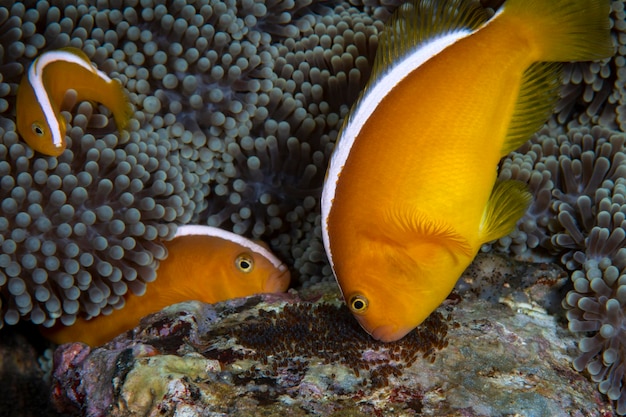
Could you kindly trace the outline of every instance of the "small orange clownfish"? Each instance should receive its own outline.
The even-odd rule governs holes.
[[[125,129],[133,113],[129,100],[121,84],[93,66],[86,54],[80,50],[72,47],[67,47],[57,50],[46,52],[35,59],[22,79],[17,91],[16,106],[16,121],[18,133],[32,149],[48,156],[58,156],[66,149],[66,122],[60,111],[60,106],[68,89],[75,89],[78,101],[89,101],[102,103],[112,111],[118,129]]]
[[[604,59],[613,55],[609,16],[610,8],[608,0],[507,0],[490,20],[477,0],[414,0],[401,5],[382,32],[370,81],[343,124],[326,176],[321,202],[323,239],[326,252],[347,305],[363,328],[375,339],[395,342],[423,322],[445,299],[482,244],[508,234],[531,202],[526,185],[515,181],[496,182],[499,159],[523,144],[549,117],[559,96],[561,62]]]
[[[208,303],[213,303],[239,297],[243,297],[258,293],[275,293],[287,291],[290,281],[290,273],[286,266],[264,246],[234,233],[207,226],[187,225],[179,227],[174,239],[165,243],[168,253],[167,258],[160,263],[155,281],[147,285],[145,293],[141,296],[128,293],[123,308],[114,311],[108,315],[102,315],[89,319],[78,318],[72,326],[57,325],[49,329],[41,328],[43,335],[55,343],[81,342],[94,346],[103,344],[120,334],[137,326],[141,318],[151,313],[156,312],[169,305],[189,300],[196,300]]]

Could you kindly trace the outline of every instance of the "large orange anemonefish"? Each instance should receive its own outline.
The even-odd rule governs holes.
[[[80,50],[72,47],[68,47],[46,52],[35,59],[22,79],[17,91],[16,106],[17,131],[30,147],[43,154],[57,157],[66,149],[66,122],[60,111],[60,106],[68,89],[76,90],[78,101],[89,101],[101,103],[112,111],[118,129],[125,129],[132,115],[132,108],[121,84],[93,66],[86,54]]]
[[[237,234],[208,226],[187,225],[179,227],[174,239],[165,243],[168,253],[167,258],[160,263],[155,281],[147,285],[145,293],[141,296],[128,293],[123,308],[114,311],[108,315],[102,315],[89,319],[78,318],[72,326],[57,325],[49,329],[41,328],[44,336],[56,343],[81,342],[94,346],[101,345],[123,332],[131,329],[138,325],[141,318],[172,304],[188,300],[197,300],[209,303],[260,293],[274,293],[286,291],[290,282],[290,274],[286,266],[263,245],[249,240]]]
[[[450,293],[463,270],[470,264],[482,244],[509,233],[532,200],[524,184],[513,181],[496,182],[498,160],[524,143],[548,118],[559,95],[560,62],[595,60],[609,57],[614,53],[609,32],[609,0],[507,0],[490,20],[476,0],[415,0],[400,6],[381,36],[371,79],[343,125],[326,177],[322,198],[322,225],[325,248],[344,298],[360,325],[378,341],[399,340],[431,314]]]

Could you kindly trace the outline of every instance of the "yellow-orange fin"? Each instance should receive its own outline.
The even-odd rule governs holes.
[[[560,78],[562,67],[560,63],[550,63],[540,62],[532,65],[525,71],[517,100],[512,117],[500,155],[503,157],[518,148],[530,138],[532,134],[540,128],[550,116],[558,100],[561,86]]]
[[[406,245],[428,243],[446,247],[451,252],[464,254],[468,256],[472,256],[472,248],[467,239],[458,233],[451,225],[444,221],[432,217],[421,211],[409,208],[403,209],[394,208],[387,212],[383,224],[389,228],[382,233],[388,233],[388,236]]]
[[[386,25],[380,38],[370,80],[374,80],[385,73],[387,69],[409,54],[416,52],[419,48],[424,47],[431,41],[456,32],[468,34],[483,24],[488,20],[488,15],[478,2],[462,0],[413,0],[400,6]],[[424,55],[429,55],[429,50],[423,50]]]
[[[496,182],[484,211],[479,231],[479,235],[481,242],[488,242],[499,238],[511,232],[517,222],[524,214],[532,201],[532,196],[528,190],[527,185],[521,182],[513,180],[505,180]]]
[[[587,61],[607,58],[615,54],[610,34],[610,0],[507,0],[503,6],[501,18],[516,21],[517,25],[511,25],[518,30],[523,31],[535,49],[536,61],[566,62],[571,61]]]
[[[118,131],[124,130],[128,126],[129,122],[133,115],[133,110],[127,93],[119,80],[115,79],[112,79],[114,94],[114,102],[117,104],[111,107]]]

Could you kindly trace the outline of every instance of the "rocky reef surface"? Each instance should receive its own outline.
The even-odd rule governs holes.
[[[79,343],[60,346],[54,353],[52,401],[59,412],[88,416],[164,416],[271,416],[275,415],[392,416],[432,415],[445,416],[610,416],[614,414],[592,382],[572,368],[571,362],[576,353],[576,340],[567,330],[564,318],[555,313],[568,280],[561,269],[550,264],[518,263],[492,254],[479,256],[460,281],[449,300],[419,328],[398,342],[385,344],[371,339],[350,315],[334,285],[323,283],[305,290],[281,295],[265,295],[233,300],[212,305],[190,302],[174,305],[144,319],[139,327],[94,350]]]

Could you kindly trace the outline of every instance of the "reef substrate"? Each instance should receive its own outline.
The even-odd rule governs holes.
[[[171,416],[203,415],[220,416],[284,415],[389,416],[434,415],[492,416],[501,415],[566,416],[612,416],[612,411],[592,382],[572,369],[570,363],[576,352],[576,340],[568,331],[563,321],[548,313],[567,277],[560,268],[547,264],[517,263],[495,255],[481,255],[463,277],[452,297],[416,331],[397,343],[385,344],[373,340],[360,329],[341,301],[335,286],[323,283],[296,294],[254,296],[211,305],[191,302],[174,305],[144,319],[139,327],[94,350],[82,344],[64,344],[54,353],[53,400],[59,411],[88,416],[166,415]]]

